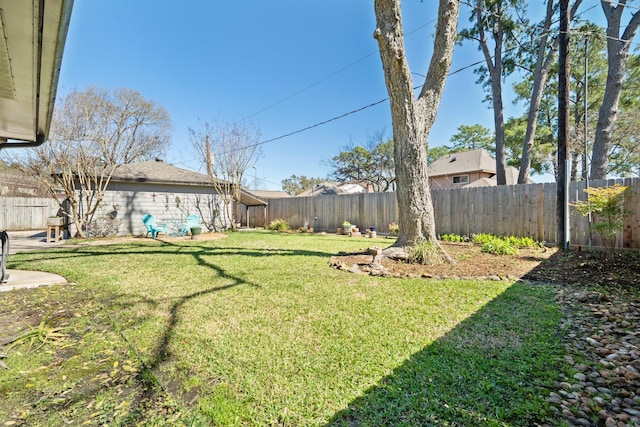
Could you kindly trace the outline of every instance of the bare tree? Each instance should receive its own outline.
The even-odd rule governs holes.
[[[632,40],[635,36],[640,25],[640,11],[634,11],[626,28],[620,33],[623,28],[622,21],[623,13],[626,6],[626,0],[620,0],[616,2],[609,0],[601,0],[601,5],[607,21],[607,27],[606,31],[607,39],[608,70],[604,96],[599,112],[593,150],[591,169],[591,178],[596,179],[605,179],[609,163],[608,155],[612,138],[612,133],[617,118],[618,106],[629,55],[629,50]]]
[[[241,195],[241,185],[245,172],[261,158],[262,154],[259,142],[260,138],[260,132],[254,125],[244,122],[232,123],[218,120],[212,124],[204,121],[199,130],[189,129],[190,137],[192,143],[202,164],[206,166],[206,171],[216,192],[222,200],[225,206],[226,223],[235,223],[236,218],[239,218],[236,205],[236,212],[233,212],[233,201],[239,202]]]
[[[21,161],[22,167],[43,182],[60,205],[60,210],[74,222],[77,236],[84,237],[87,226],[102,201],[113,172],[119,165],[152,159],[164,153],[169,145],[171,124],[169,116],[165,109],[142,97],[140,93],[131,89],[120,89],[112,91],[94,86],[83,91],[75,90],[59,100],[53,115],[48,142],[37,148],[28,151]],[[61,191],[65,193],[69,203],[65,203],[55,196]]]
[[[429,68],[419,95],[415,98],[411,72],[405,52],[404,36],[400,0],[375,0],[375,10],[377,25],[374,35],[378,42],[387,88],[389,94],[393,129],[394,155],[397,185],[397,196],[399,211],[399,236],[393,247],[404,248],[426,241],[432,242],[439,250],[444,259],[451,261],[438,244],[435,228],[434,212],[427,172],[427,137],[434,122],[444,89],[447,76],[450,69],[457,32],[457,25],[459,14],[459,0],[440,0],[434,46]]]

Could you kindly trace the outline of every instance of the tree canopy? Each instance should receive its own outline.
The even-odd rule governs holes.
[[[351,145],[343,148],[341,152],[327,163],[331,170],[330,175],[332,179],[342,182],[354,181],[371,187],[374,192],[385,192],[394,189],[395,179],[395,166],[393,154],[393,140],[384,138],[384,132],[378,132],[370,138],[365,146],[357,146]]]
[[[295,196],[307,190],[311,189],[316,185],[326,181],[326,179],[312,177],[292,175],[291,177],[285,179],[281,182],[283,191],[292,196]]]

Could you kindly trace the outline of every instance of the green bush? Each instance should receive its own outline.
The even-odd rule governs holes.
[[[536,241],[530,237],[521,237],[517,238],[512,236],[512,239],[514,239],[514,245],[517,247],[522,248],[526,248],[539,247],[543,245],[541,242]]]
[[[494,236],[488,239],[483,243],[481,245],[481,251],[483,252],[501,255],[514,255],[518,253],[517,247],[507,240]]]
[[[624,193],[627,187],[617,184],[610,187],[588,188],[584,190],[589,196],[589,200],[577,202],[571,205],[577,208],[578,212],[584,216],[593,216],[593,221],[590,228],[599,234],[610,257],[613,258],[616,241],[616,234],[624,229],[624,218],[633,212],[625,210],[623,205]]]
[[[479,244],[484,252],[500,254],[516,254],[518,248],[524,248],[539,247],[544,244],[536,241],[529,237],[517,237],[513,236],[499,237],[486,233],[482,233],[480,234],[474,234],[472,237],[473,242]]]
[[[472,241],[476,243],[481,245],[494,239],[497,237],[490,234],[485,233],[481,233],[479,234],[473,234],[472,237]]]
[[[274,231],[286,231],[290,230],[290,228],[286,220],[282,219],[278,219],[271,221],[271,222],[268,227],[269,230]]]

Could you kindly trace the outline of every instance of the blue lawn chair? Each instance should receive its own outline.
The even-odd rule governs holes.
[[[142,220],[147,229],[146,238],[150,232],[153,238],[156,238],[159,233],[163,233],[167,237],[168,233],[166,225],[167,224],[157,225],[154,217],[150,214],[147,214],[142,217]]]
[[[192,227],[199,227],[200,225],[200,218],[198,215],[192,214],[187,216],[186,221],[186,222],[182,224],[181,231],[181,235],[183,236],[187,235]]]

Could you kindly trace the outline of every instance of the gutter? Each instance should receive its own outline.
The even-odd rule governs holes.
[[[35,140],[10,140],[6,138],[0,138],[0,150],[7,148],[33,148],[41,145],[47,140],[53,112],[55,105],[55,101],[63,54],[74,0],[61,0],[58,6],[52,6],[53,1],[40,0],[38,6],[42,12],[39,18],[37,64],[36,76],[37,74],[35,101]],[[52,46],[53,52],[51,64],[51,69],[47,64],[47,70],[43,70],[43,60],[46,48],[51,46],[44,46],[44,31],[51,26],[47,23],[45,29],[45,21],[50,15],[57,26],[54,45]],[[53,11],[49,12],[50,7],[55,7]]]

